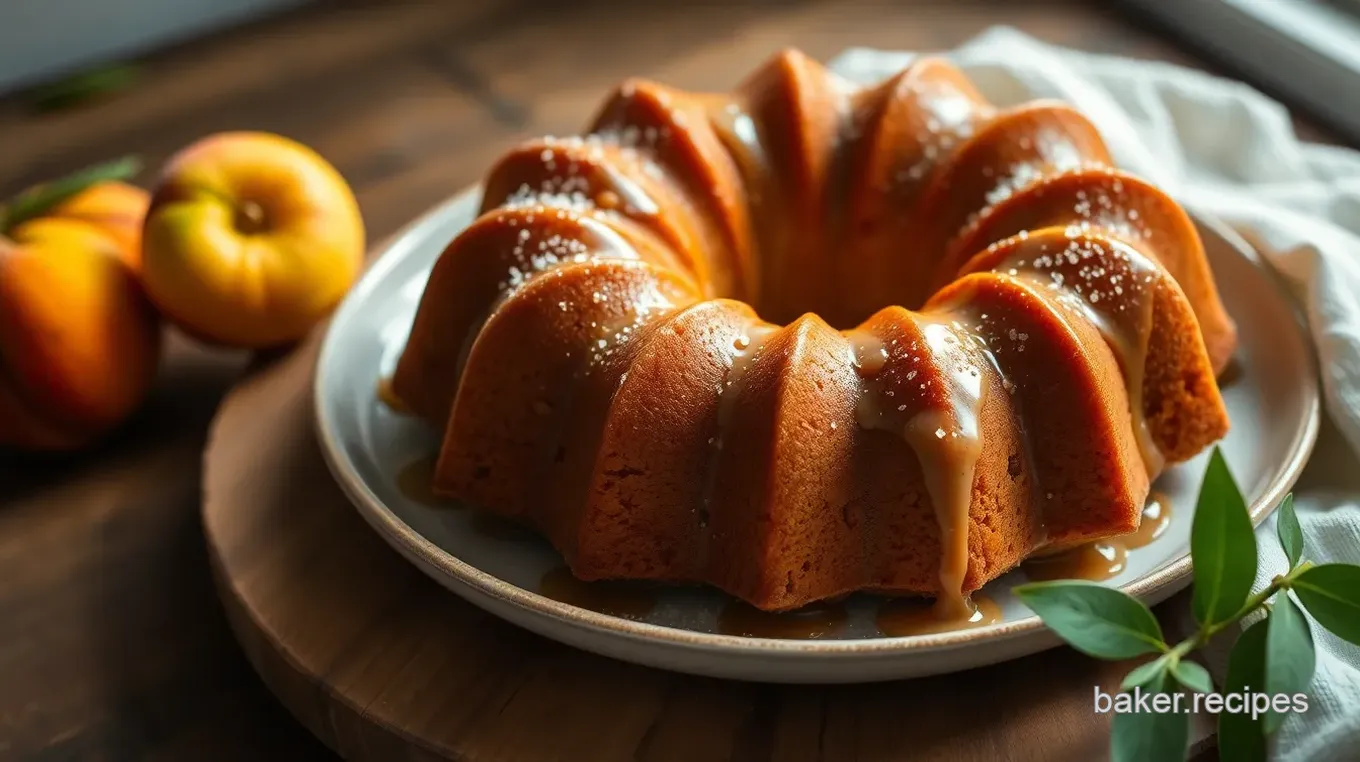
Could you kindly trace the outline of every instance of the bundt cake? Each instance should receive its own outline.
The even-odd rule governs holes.
[[[1234,349],[1235,329],[1219,300],[1197,233],[1183,209],[1150,184],[1115,169],[1099,134],[1082,115],[1056,101],[994,109],[950,63],[926,58],[876,87],[855,87],[797,52],[783,52],[728,95],[685,93],[647,81],[627,80],[609,99],[585,137],[529,141],[506,154],[486,177],[481,217],[450,243],[432,270],[391,388],[410,409],[446,431],[434,478],[436,491],[532,526],[552,542],[581,580],[621,578],[711,584],[764,610],[783,610],[856,591],[933,596],[944,611],[967,606],[965,596],[1033,554],[1134,531],[1153,476],[1224,435],[1229,423],[1215,380]]]

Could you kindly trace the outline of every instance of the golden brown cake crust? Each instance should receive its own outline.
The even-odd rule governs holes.
[[[949,63],[927,58],[875,87],[854,87],[797,52],[786,50],[728,94],[692,94],[633,79],[613,92],[585,137],[529,141],[505,154],[488,175],[482,217],[450,243],[431,274],[391,388],[411,409],[446,431],[434,483],[438,491],[532,526],[549,538],[582,580],[625,578],[714,585],[764,610],[783,610],[861,590],[933,596],[950,606],[1037,551],[1110,537],[1136,529],[1151,478],[1223,436],[1229,423],[1215,380],[1236,340],[1189,216],[1155,186],[1116,170],[1096,129],[1072,108],[1045,101],[997,111]]]

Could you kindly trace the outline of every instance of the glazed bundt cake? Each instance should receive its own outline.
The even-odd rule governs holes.
[[[1182,208],[1148,183],[1114,169],[1100,135],[1082,115],[1054,101],[996,110],[947,62],[926,58],[876,87],[855,87],[797,52],[784,52],[727,95],[690,94],[645,81],[627,81],[612,95],[585,137],[531,141],[506,154],[485,179],[482,216],[449,244],[433,269],[391,388],[411,410],[446,430],[434,479],[436,491],[532,526],[550,539],[582,580],[621,578],[711,584],[764,610],[782,610],[860,590],[933,596],[946,608],[1033,554],[1136,530],[1151,478],[1226,434],[1228,420],[1215,380],[1234,348],[1235,330],[1221,305],[1195,229]]]

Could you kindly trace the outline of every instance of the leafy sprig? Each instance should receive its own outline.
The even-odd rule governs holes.
[[[67,108],[129,88],[138,81],[141,71],[137,65],[128,63],[116,63],[81,71],[54,82],[31,89],[24,96],[37,112],[49,112]]]
[[[1323,627],[1345,640],[1360,646],[1360,566],[1336,563],[1317,565],[1306,559],[1306,544],[1290,494],[1278,508],[1277,535],[1291,567],[1263,589],[1252,594],[1258,563],[1256,540],[1246,503],[1218,447],[1213,449],[1197,502],[1191,533],[1191,554],[1194,568],[1192,609],[1199,628],[1174,646],[1166,641],[1155,617],[1144,603],[1114,588],[1079,580],[1028,583],[1014,590],[1056,634],[1078,650],[1099,659],[1119,660],[1156,653],[1156,657],[1127,673],[1120,690],[1147,694],[1212,693],[1215,686],[1207,670],[1187,657],[1224,630],[1263,610],[1266,616],[1242,631],[1230,654],[1223,694],[1252,692],[1292,696],[1306,691],[1313,677],[1316,659],[1312,634],[1305,611]],[[1116,712],[1112,726],[1111,759],[1135,761],[1184,758],[1188,741],[1190,714],[1180,711],[1162,712]],[[1274,710],[1258,713],[1222,710],[1218,717],[1220,753],[1227,760],[1265,759],[1269,739],[1288,715]]]
[[[41,216],[53,208],[94,185],[105,182],[129,180],[141,170],[141,161],[135,156],[126,156],[119,159],[80,170],[57,180],[28,189],[0,207],[0,235],[9,232],[25,221]]]

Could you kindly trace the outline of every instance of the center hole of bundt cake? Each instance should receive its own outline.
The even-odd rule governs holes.
[[[753,306],[762,319],[781,325],[786,325],[809,313],[814,314],[835,329],[843,330],[853,329],[882,309],[895,305],[917,310],[924,301],[924,295],[916,294],[913,289],[895,287],[885,279],[857,277],[851,272],[811,272],[804,268],[783,264],[777,264],[763,272],[758,295]],[[826,259],[833,263],[838,261],[834,253]]]

